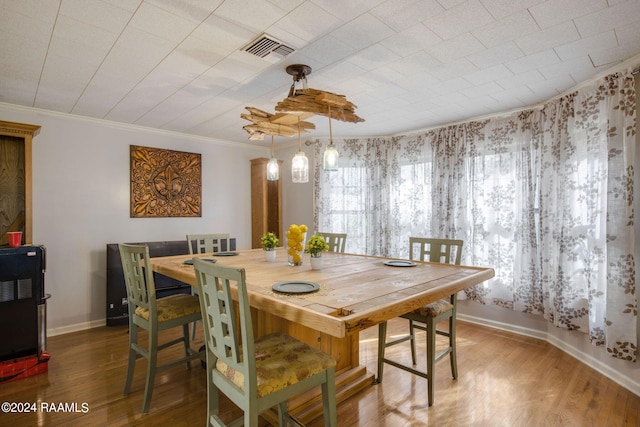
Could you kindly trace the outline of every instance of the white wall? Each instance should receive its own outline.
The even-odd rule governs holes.
[[[47,262],[45,281],[46,292],[52,295],[47,304],[49,335],[105,324],[106,313],[106,243],[175,240],[185,239],[186,233],[228,232],[237,239],[238,249],[251,248],[250,163],[250,159],[268,156],[268,149],[241,143],[230,143],[135,127],[0,104],[0,120],[40,125],[42,129],[33,141],[33,243],[46,246]],[[197,153],[202,154],[202,216],[198,218],[130,218],[129,207],[130,180],[129,169],[129,145],[136,145]]]
[[[313,172],[314,150],[314,146],[307,146],[303,143],[302,148],[309,160],[310,172],[309,182],[304,184],[292,183],[291,178],[291,162],[293,157],[298,151],[298,147],[297,142],[287,142],[276,150],[276,158],[283,160],[282,170],[280,172],[280,177],[283,181],[283,227],[285,232],[291,224],[306,224],[311,232],[315,231],[313,228]]]

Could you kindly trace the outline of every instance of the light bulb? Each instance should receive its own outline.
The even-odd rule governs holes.
[[[324,152],[323,165],[323,169],[326,171],[338,171],[338,162],[339,154],[337,150],[333,144],[329,144]]]
[[[277,181],[279,178],[279,167],[277,159],[273,157],[271,157],[267,164],[267,180],[272,181]]]
[[[308,159],[304,152],[300,151],[292,158],[292,183],[307,183],[309,179],[309,174]]]

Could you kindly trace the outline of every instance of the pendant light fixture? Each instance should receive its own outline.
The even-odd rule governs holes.
[[[300,117],[298,115],[298,139],[299,151],[295,155],[292,160],[292,183],[307,183],[309,178],[309,174],[308,159],[305,154],[302,150],[301,145],[300,120]]]
[[[331,109],[330,104],[328,110],[329,124],[330,138],[330,142],[326,149],[324,153],[323,160],[323,167],[324,171],[338,171],[338,162],[339,154],[336,148],[333,144],[332,132],[331,117]]]
[[[274,155],[274,138],[272,134],[271,139],[272,139],[271,148],[271,157],[267,164],[267,180],[272,181],[277,181],[279,178],[279,168],[278,161]]]

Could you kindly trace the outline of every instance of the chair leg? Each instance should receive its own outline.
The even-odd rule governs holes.
[[[383,378],[384,362],[385,352],[386,336],[387,326],[387,322],[383,322],[379,324],[378,348],[377,371],[377,377],[374,383],[381,383]]]
[[[434,401],[435,375],[435,364],[436,326],[435,318],[429,318],[427,324],[427,366],[428,406],[432,406]]]
[[[212,358],[207,353],[207,378],[208,384],[207,389],[208,411],[207,415],[208,425],[213,425],[211,422],[212,417],[218,417],[219,413],[219,391],[212,381],[211,382],[212,374],[211,370],[215,369],[215,363],[211,363]]]
[[[149,345],[148,350],[149,356],[147,370],[147,375],[143,402],[142,413],[148,413],[154,385],[155,381],[158,347],[158,340],[157,331],[149,331]]]
[[[415,337],[415,329],[413,320],[409,320],[410,339],[411,349],[412,362],[413,366],[417,365]]]
[[[458,374],[457,367],[456,344],[456,327],[455,316],[449,317],[449,335],[450,357],[451,369],[453,378],[457,380]]]
[[[287,403],[285,400],[284,402],[280,402],[278,405],[278,412],[279,426],[286,426],[288,421],[288,414]]]
[[[254,406],[250,405],[246,410],[244,413],[244,427],[258,427],[258,414]]]
[[[189,334],[189,325],[184,323],[183,328],[183,341],[185,354],[185,358],[189,356],[190,347]],[[187,369],[191,369],[191,360],[187,360],[186,365]]]
[[[337,418],[335,380],[335,373],[334,368],[331,368],[326,371],[326,381],[321,385],[322,393],[322,399],[323,405],[325,426],[333,427],[337,427]]]
[[[197,322],[198,321],[194,321],[192,325],[191,340],[194,341],[195,341],[196,334]]]
[[[133,344],[137,342],[137,327],[134,323],[130,322],[129,329],[129,354],[128,365],[125,383],[124,392],[125,396],[129,394],[131,386],[137,358],[137,353],[133,348]]]

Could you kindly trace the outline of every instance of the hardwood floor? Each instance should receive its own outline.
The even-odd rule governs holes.
[[[430,409],[426,402],[426,381],[386,364],[383,383],[369,387],[338,406],[339,425],[365,427],[448,426],[640,426],[640,398],[577,360],[545,342],[458,321],[458,380],[451,380],[448,361],[442,360],[436,367],[435,403]],[[140,414],[144,384],[146,361],[138,361],[132,391],[129,396],[122,395],[127,359],[127,327],[104,327],[50,338],[47,346],[51,356],[47,373],[0,385],[0,402],[36,403],[37,413],[0,413],[0,426],[140,426],[167,425],[172,427],[206,425],[206,383],[203,371],[196,362],[189,371],[179,366],[157,376],[149,415]],[[371,328],[361,334],[361,363],[376,372],[377,328]],[[60,405],[77,403],[78,412],[41,412],[41,402]],[[388,349],[389,356],[407,360],[410,356],[400,345]],[[405,323],[398,319],[389,323],[389,334],[404,330]],[[239,410],[225,399],[228,420],[239,415]],[[308,425],[315,427],[324,425],[320,417]],[[194,342],[194,347],[201,345],[202,340]]]

